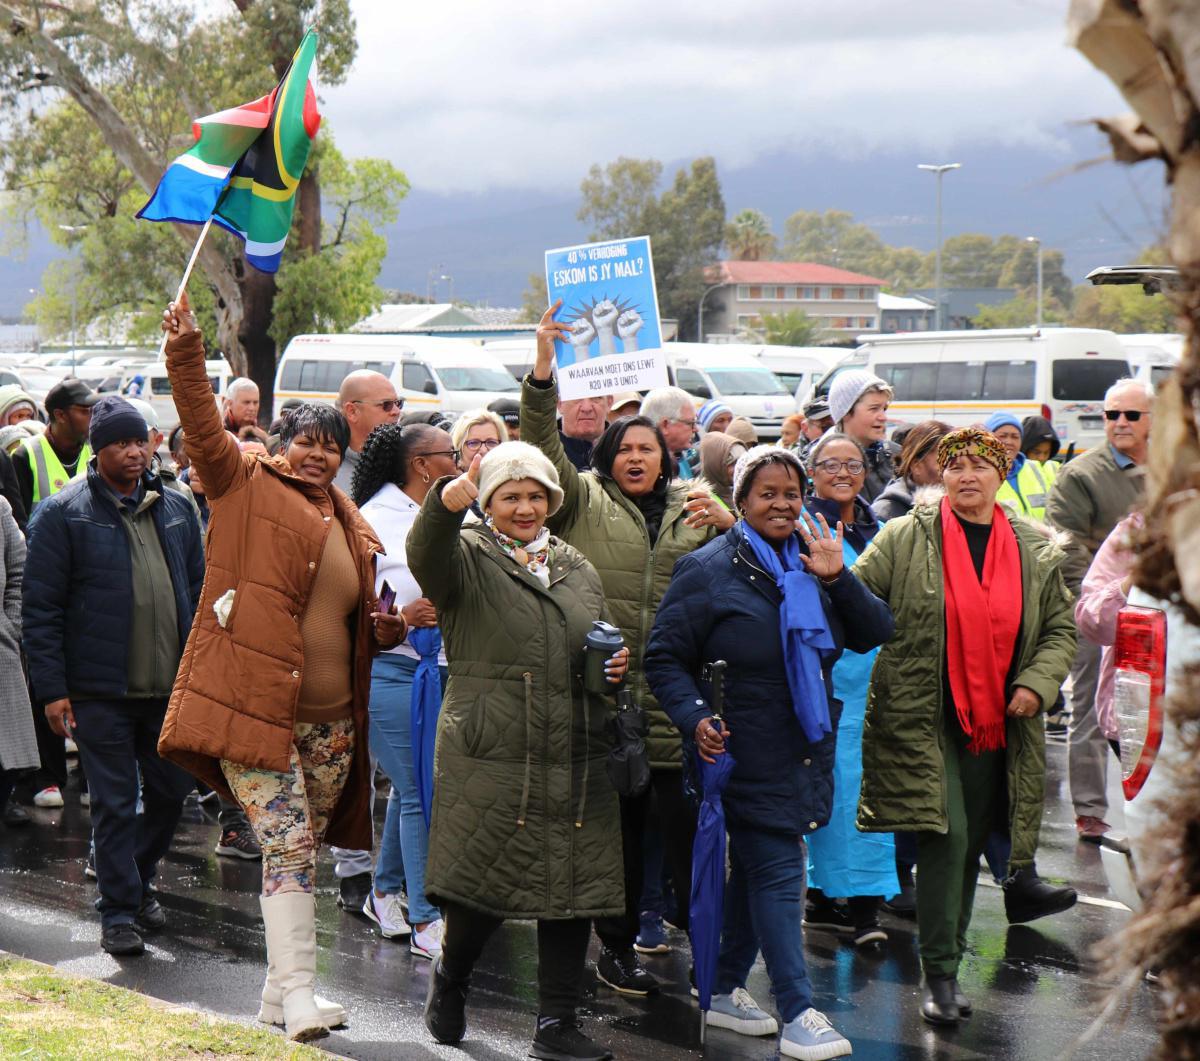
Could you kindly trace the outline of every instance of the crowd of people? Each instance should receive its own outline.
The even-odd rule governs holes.
[[[62,806],[68,752],[78,755],[105,952],[135,956],[169,921],[153,884],[188,797],[217,801],[221,856],[260,859],[267,962],[259,1016],[299,1042],[321,1036],[353,1015],[315,993],[317,857],[329,843],[342,907],[431,962],[425,1024],[440,1044],[463,1040],[473,968],[505,919],[537,921],[537,1010],[532,1057],[600,1061],[613,1055],[587,1035],[578,1019],[592,934],[601,989],[647,998],[661,987],[646,958],[688,945],[701,766],[732,756],[723,802],[730,855],[708,1025],[751,1036],[779,1035],[782,1055],[814,1061],[851,1054],[851,1045],[816,1006],[805,962],[804,926],[875,952],[888,940],[884,915],[915,918],[923,977],[920,1014],[933,1025],[955,1025],[972,1012],[958,979],[982,856],[1001,885],[1010,922],[1062,913],[1077,897],[1036,872],[1049,714],[1069,715],[1069,783],[1081,842],[1106,836],[1105,769],[1114,748],[1111,681],[1099,664],[1125,593],[1154,393],[1122,380],[1104,397],[1106,443],[1061,464],[1053,426],[1000,413],[966,428],[930,420],[887,433],[891,387],[865,370],[844,371],[767,445],[721,401],[697,405],[680,389],[561,400],[553,373],[555,341],[566,338],[554,306],[538,324],[536,361],[516,400],[461,414],[408,413],[388,377],[364,369],[345,376],[336,405],[293,403],[264,431],[255,384],[235,380],[218,407],[204,367],[204,345],[185,298],[165,311],[166,361],[180,425],[164,439],[151,406],[65,379],[38,405],[20,389],[0,388],[0,542],[4,591],[0,804],[9,827],[30,822],[17,794],[39,806]],[[617,689],[644,713],[645,786],[619,792],[609,770]],[[589,636],[600,622],[615,626],[623,646],[604,655],[600,690],[586,678]],[[747,976],[760,953],[772,986],[771,1010],[747,991]],[[392,785],[381,825],[375,828],[376,775]]]

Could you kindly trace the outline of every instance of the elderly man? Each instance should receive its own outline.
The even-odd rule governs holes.
[[[1113,528],[1139,501],[1143,492],[1144,464],[1147,458],[1153,395],[1150,386],[1130,378],[1116,382],[1104,397],[1106,443],[1065,464],[1051,489],[1046,506],[1046,517],[1053,526],[1071,534],[1063,571],[1068,588],[1077,595],[1091,560]],[[1079,840],[1098,844],[1111,827],[1103,820],[1108,808],[1106,793],[1107,742],[1100,730],[1094,708],[1101,649],[1085,638],[1080,638],[1072,673],[1072,711],[1069,736],[1069,780]]]
[[[237,436],[243,427],[257,427],[260,402],[260,393],[257,384],[249,378],[239,377],[231,381],[227,386],[223,401],[224,422],[226,429]]]
[[[560,436],[567,457],[579,471],[590,469],[592,449],[607,427],[607,417],[613,401],[612,394],[567,400],[560,400],[558,404],[560,419]]]
[[[696,475],[686,455],[696,434],[698,419],[690,394],[678,387],[664,387],[651,390],[644,397],[641,406],[641,415],[647,417],[659,428],[676,465],[676,476],[681,479],[692,479]]]
[[[350,444],[333,482],[346,493],[350,493],[354,474],[365,442],[375,428],[385,423],[396,423],[400,418],[404,402],[397,394],[394,386],[386,376],[373,370],[358,370],[350,373],[344,378],[338,393],[338,403],[350,426]]]

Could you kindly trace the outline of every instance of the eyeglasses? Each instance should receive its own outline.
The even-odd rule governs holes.
[[[830,458],[816,462],[815,466],[829,475],[835,475],[844,468],[851,475],[861,474],[865,468],[864,461],[853,459],[846,461],[840,461]]]
[[[670,422],[680,423],[694,430],[699,422],[695,419],[670,418]]]
[[[446,451],[426,451],[413,454],[413,459],[420,457],[443,456],[447,456],[457,461],[459,458],[459,451],[454,449]]]
[[[488,439],[484,440],[474,439],[468,439],[463,444],[463,449],[473,454],[479,451],[481,446],[487,453],[501,444],[499,439]]]
[[[390,413],[398,410],[402,410],[404,406],[404,399],[400,398],[395,399],[373,400],[351,400],[351,404],[368,404],[378,406],[386,413]]]
[[[1148,416],[1151,414],[1147,411],[1135,410],[1105,410],[1104,415],[1107,420],[1111,422],[1117,421],[1120,417],[1124,416],[1127,421],[1131,423],[1135,423],[1139,421],[1143,415]]]

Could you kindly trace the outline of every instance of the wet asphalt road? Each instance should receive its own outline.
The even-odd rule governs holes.
[[[1145,1058],[1154,1047],[1155,988],[1139,986],[1124,1021],[1079,1044],[1109,986],[1094,969],[1091,956],[1102,941],[1128,919],[1128,913],[1108,898],[1096,848],[1076,842],[1066,799],[1064,747],[1051,744],[1046,816],[1038,867],[1047,878],[1069,882],[1093,900],[1031,926],[1007,926],[999,890],[989,885],[980,889],[961,981],[974,1003],[974,1016],[955,1031],[933,1030],[918,1017],[919,971],[914,924],[884,916],[891,938],[880,956],[864,956],[827,933],[808,932],[806,948],[818,1005],[850,1039],[857,1059],[1031,1059],[1113,1059]],[[72,780],[65,810],[30,810],[37,823],[22,830],[0,830],[0,949],[149,994],[168,1001],[252,1022],[264,969],[264,938],[258,910],[259,865],[214,856],[217,828],[206,812],[189,800],[173,852],[160,868],[160,899],[171,921],[140,958],[115,959],[99,951],[99,921],[91,906],[95,886],[82,875],[88,840],[88,813],[79,808]],[[462,1051],[433,1045],[420,1021],[430,964],[409,954],[406,944],[379,939],[369,922],[338,910],[336,882],[326,857],[318,891],[319,989],[351,1011],[351,1024],[322,1042],[329,1051],[357,1059],[424,1059],[466,1057],[481,1061],[525,1057],[535,1011],[536,946],[533,925],[511,922],[495,936],[474,979]],[[623,1059],[680,1059],[700,1056],[695,1003],[688,997],[686,939],[676,933],[674,953],[646,961],[664,981],[664,993],[647,1001],[630,1001],[590,981],[585,1010],[585,1028]],[[716,1061],[777,1058],[776,1040],[712,1030],[703,1056]],[[771,1009],[767,977],[760,961],[747,986],[762,1005]],[[1119,790],[1113,785],[1110,800],[1119,805]]]

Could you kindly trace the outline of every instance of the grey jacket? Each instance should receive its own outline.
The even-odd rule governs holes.
[[[17,771],[37,768],[40,763],[28,691],[21,659],[21,599],[26,546],[7,499],[0,497],[0,570],[3,574],[2,609],[0,613],[0,766],[6,771]]]

